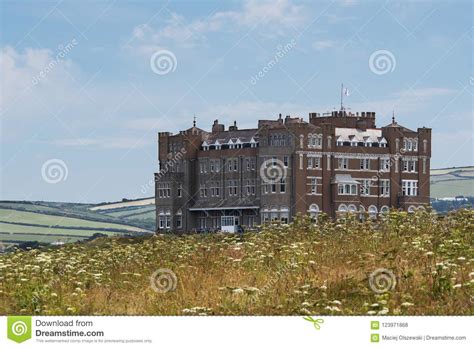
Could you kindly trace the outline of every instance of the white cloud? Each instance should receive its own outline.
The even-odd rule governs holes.
[[[335,41],[329,40],[320,40],[322,41],[317,41],[313,43],[313,48],[314,48],[319,51],[324,51],[324,50],[336,47],[337,43]]]
[[[247,0],[240,11],[225,11],[217,12],[207,18],[194,20],[189,22],[181,15],[174,13],[165,21],[165,25],[156,29],[147,24],[143,24],[134,28],[132,35],[133,40],[125,47],[139,53],[144,53],[148,54],[171,43],[183,46],[191,46],[201,44],[207,40],[206,34],[223,30],[234,31],[238,29],[259,26],[269,34],[276,36],[287,32],[288,27],[297,27],[304,23],[306,17],[302,6],[293,4],[288,0],[265,1]]]
[[[55,140],[51,142],[54,145],[61,147],[85,147],[90,146],[99,147],[103,149],[125,149],[138,148],[146,146],[154,143],[154,139],[151,137],[104,137],[98,137],[96,138],[67,138]]]
[[[26,48],[22,53],[9,46],[5,46],[0,51],[0,65],[2,89],[0,97],[0,108],[2,116],[10,117],[10,114],[14,114],[16,118],[24,116],[34,116],[38,111],[39,104],[43,107],[42,103],[50,105],[59,104],[65,100],[65,96],[69,94],[73,84],[71,78],[76,69],[72,62],[66,57],[60,58],[50,50],[46,49],[40,49]],[[7,112],[12,106],[16,108],[14,113]]]

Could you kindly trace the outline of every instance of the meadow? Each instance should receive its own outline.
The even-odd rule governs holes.
[[[301,217],[289,225],[262,226],[259,231],[240,234],[222,234],[156,235],[148,237],[111,237],[57,247],[16,252],[0,255],[0,314],[69,315],[291,315],[472,315],[474,306],[474,251],[473,244],[474,210],[461,210],[441,218],[430,212],[392,212],[376,221],[368,220],[360,222],[352,216],[333,221],[322,215],[315,224],[306,217]]]

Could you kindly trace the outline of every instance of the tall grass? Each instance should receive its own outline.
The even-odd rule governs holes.
[[[57,249],[20,251],[0,256],[0,314],[68,315],[72,314],[95,315],[139,314],[144,315],[317,315],[473,315],[474,259],[473,238],[474,210],[462,210],[440,219],[427,211],[413,214],[393,212],[378,221],[357,222],[353,217],[333,222],[322,215],[316,225],[304,216],[290,224],[265,226],[259,232],[240,235],[220,234],[176,236],[172,235],[157,235],[150,238],[102,238],[89,243],[68,245]]]

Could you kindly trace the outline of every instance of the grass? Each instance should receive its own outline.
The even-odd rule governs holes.
[[[474,260],[473,240],[474,210],[462,210],[441,218],[427,212],[412,214],[394,211],[380,221],[358,222],[350,218],[333,222],[322,216],[317,224],[313,224],[306,218],[301,218],[287,226],[266,226],[258,233],[233,234],[167,235],[133,238],[115,237],[98,239],[88,243],[72,244],[60,248],[14,252],[0,256],[0,314],[67,315],[73,314],[92,315],[309,315],[473,315],[472,293],[474,280],[473,264]]]

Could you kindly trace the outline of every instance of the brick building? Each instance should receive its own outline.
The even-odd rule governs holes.
[[[371,217],[375,217],[393,208],[411,211],[429,204],[429,190],[431,143],[431,129],[423,127],[414,131],[400,125],[393,118],[391,123],[381,128],[376,128],[374,112],[353,113],[343,110],[325,114],[310,113],[308,123],[301,118],[287,116],[272,120],[259,120],[257,129],[239,129],[236,123],[226,129],[216,119],[210,132],[198,128],[194,122],[193,127],[175,134],[160,132],[158,136],[160,172],[155,173],[157,230],[187,231],[198,229],[220,229],[227,230],[236,224],[249,227],[272,221],[288,222],[298,213],[316,216],[322,211],[332,217],[349,212]]]

